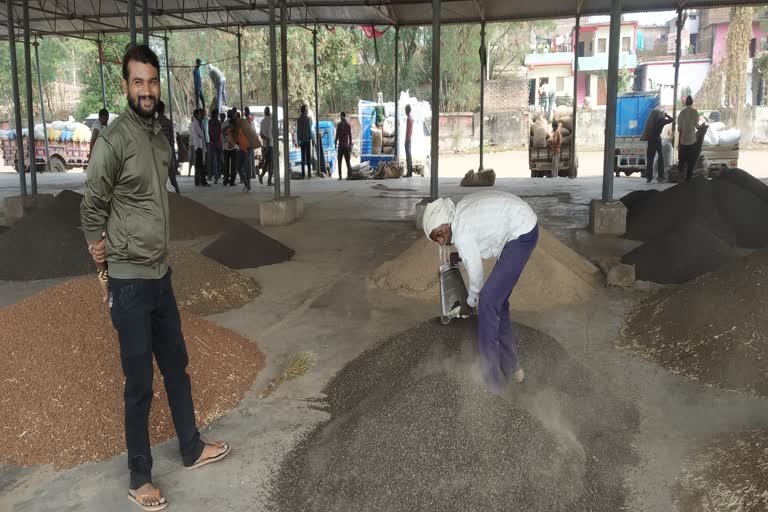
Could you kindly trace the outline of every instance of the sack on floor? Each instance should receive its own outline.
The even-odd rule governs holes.
[[[382,150],[383,142],[383,137],[381,131],[378,127],[372,126],[371,129],[371,137],[372,143],[371,154],[381,154]]]
[[[494,186],[496,177],[494,169],[486,169],[478,172],[471,170],[466,173],[459,186],[466,187]]]

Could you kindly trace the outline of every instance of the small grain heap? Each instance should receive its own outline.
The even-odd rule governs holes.
[[[684,462],[683,470],[674,487],[675,504],[680,512],[758,512],[768,510],[768,430],[761,429],[753,431],[721,435],[701,447]]]
[[[210,209],[198,202],[176,194],[168,194],[170,218],[171,240],[189,240],[204,236],[216,235],[237,227],[240,223],[236,220]]]
[[[577,304],[591,300],[598,288],[602,287],[601,271],[548,233],[545,229],[540,227],[539,242],[510,298],[510,309],[533,311],[548,309],[560,305]],[[375,270],[370,277],[371,282],[379,288],[391,290],[408,297],[429,301],[439,301],[439,282],[437,277],[438,263],[438,245],[424,238],[420,238],[415,243],[395,259],[386,262]],[[485,260],[484,265],[486,278],[492,270],[495,260]]]
[[[768,300],[768,249],[761,249],[747,257],[734,260],[719,270],[702,276],[676,288],[662,290],[630,310],[622,327],[621,343],[656,361],[672,371],[706,383],[729,389],[742,389],[768,397],[768,316],[765,311]]]
[[[0,361],[0,419],[0,440],[4,448],[0,454],[0,463],[27,466],[51,463],[57,468],[71,467],[89,461],[100,460],[124,451],[123,404],[123,382],[117,337],[111,323],[108,306],[101,302],[101,292],[96,278],[79,278],[46,290],[21,302],[0,310],[0,350],[4,354]],[[230,331],[182,311],[182,323],[190,361],[188,371],[191,377],[198,425],[208,424],[238,404],[264,366],[264,357],[255,344]],[[152,443],[158,443],[175,435],[160,374],[156,369],[150,428]]]
[[[238,223],[233,228],[205,248],[202,254],[232,269],[245,269],[280,263],[288,260],[294,255],[294,251],[272,238],[244,223]]]
[[[627,238],[644,241],[644,245],[625,255],[622,261],[635,266],[638,279],[664,283],[681,283],[715,269],[739,255],[738,248],[768,248],[768,231],[765,227],[765,221],[768,217],[768,186],[741,170],[733,169],[712,180],[700,177],[659,192],[634,192],[622,198],[627,210]]]

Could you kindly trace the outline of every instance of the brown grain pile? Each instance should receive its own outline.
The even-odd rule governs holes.
[[[591,300],[597,288],[602,287],[602,279],[599,269],[549,234],[544,228],[540,227],[539,242],[510,298],[510,307],[515,310],[534,311],[549,309],[556,306],[582,303]],[[408,297],[439,303],[439,285],[437,274],[439,260],[437,244],[421,237],[398,257],[383,264],[370,275],[371,282],[379,288],[391,290]],[[486,279],[492,270],[496,260],[484,260],[484,266]],[[463,278],[468,283],[467,275]]]
[[[681,512],[763,512],[768,509],[768,428],[753,431],[728,434],[719,436],[702,447],[689,457],[684,463],[681,476],[677,480],[674,490],[675,504]]]
[[[186,197],[175,194],[168,194],[171,238],[173,240],[191,240],[199,237],[219,234],[237,226],[239,221],[208,208],[202,204]]]
[[[255,299],[260,293],[260,289],[256,281],[224,266],[213,260],[193,251],[186,249],[171,249],[169,256],[169,262],[173,270],[172,278],[174,291],[178,302],[179,307],[198,315],[205,316],[239,308]]]
[[[706,383],[729,389],[743,389],[768,397],[768,277],[768,249],[762,249],[744,258],[737,259],[717,271],[700,277],[679,287],[663,290],[640,303],[627,314],[622,330],[621,343],[656,361],[672,371]]]
[[[42,292],[21,302],[0,310],[0,352],[4,355],[0,360],[0,441],[4,447],[0,454],[0,463],[26,466],[51,463],[57,468],[71,467],[89,461],[100,460],[124,451],[123,404],[123,381],[117,337],[111,323],[107,306],[101,302],[101,292],[95,278],[78,278]],[[264,363],[264,356],[252,342],[228,330],[182,311],[182,322],[190,361],[189,368],[198,425],[208,424],[236,406],[255,380]],[[155,370],[155,393],[150,421],[151,442],[157,443],[175,436],[160,374]]]

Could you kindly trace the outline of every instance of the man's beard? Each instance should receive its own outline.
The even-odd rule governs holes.
[[[157,108],[157,98],[153,96],[138,96],[138,102],[134,102],[133,97],[127,96],[128,103],[130,107],[135,113],[141,117],[146,119],[153,118],[156,112]],[[142,108],[141,103],[142,99],[150,99],[153,101],[153,105],[149,111]]]

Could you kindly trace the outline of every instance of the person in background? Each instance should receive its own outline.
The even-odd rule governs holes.
[[[412,148],[413,122],[414,123],[411,113],[411,105],[405,105],[406,121],[406,129],[404,145],[406,157],[406,169],[407,171],[405,177],[412,177],[413,173]]]
[[[297,121],[297,141],[301,150],[301,168],[302,180],[311,177],[312,167],[312,154],[311,147],[313,136],[313,130],[306,105],[302,105],[300,116]],[[307,173],[305,177],[305,164],[307,168]]]
[[[107,109],[102,108],[98,113],[98,118],[93,124],[91,128],[92,135],[91,136],[89,151],[89,158],[90,160],[90,155],[93,150],[93,147],[100,133],[107,127],[109,120],[109,113]]]
[[[209,169],[210,175],[214,180],[214,184],[218,184],[222,174],[223,153],[222,152],[223,145],[222,140],[222,128],[221,121],[217,110],[213,110],[208,125],[210,141],[209,144]]]
[[[102,349],[120,357],[124,378],[124,421],[130,479],[127,498],[143,509],[154,511],[165,509],[169,503],[152,481],[152,459],[149,430],[149,419],[153,393],[153,358],[161,372],[184,467],[198,468],[223,459],[231,450],[226,442],[205,443],[197,430],[190,379],[187,372],[188,356],[178,308],[174,295],[168,262],[169,236],[169,207],[166,187],[156,187],[158,179],[165,184],[170,148],[155,115],[161,93],[158,58],[148,46],[131,46],[124,55],[122,67],[122,85],[128,105],[95,147],[87,169],[84,196],[80,208],[81,224],[90,254],[103,278],[108,279],[108,310],[119,341],[119,348],[105,344]],[[82,415],[101,415],[96,408],[83,408]]]
[[[196,59],[195,66],[193,70],[194,89],[195,97],[195,104],[196,108],[202,108],[206,105],[203,93],[202,85],[201,72],[200,73],[201,59]]]
[[[210,147],[210,139],[208,131],[208,124],[210,120],[207,113],[206,109],[201,109],[202,113],[202,118],[201,123],[203,131],[204,137],[204,168],[207,175],[211,175],[210,164],[210,157],[209,153]]]
[[[654,159],[658,157],[658,172],[657,181],[661,182],[665,179],[664,174],[665,170],[664,165],[663,149],[661,136],[664,126],[673,122],[672,117],[666,113],[657,112],[652,122],[648,135],[647,148],[646,172],[645,176],[648,184],[652,181],[654,173]]]
[[[243,191],[251,191],[250,178],[250,168],[248,161],[249,150],[251,149],[246,131],[245,123],[248,123],[247,119],[238,117],[235,126],[235,131],[238,148],[236,159],[236,163],[240,180],[243,185]]]
[[[209,75],[216,93],[216,108],[219,112],[227,102],[226,87],[226,80],[224,75],[221,70],[209,63],[208,66]]]
[[[177,169],[177,159],[175,151],[173,128],[169,118],[165,114],[165,105],[162,100],[157,103],[157,119],[165,136],[170,146],[171,151],[168,169],[168,177],[177,195],[180,195],[180,189],[177,182],[176,176],[178,172]]]
[[[205,147],[204,136],[202,127],[203,109],[196,109],[192,120],[191,133],[192,144],[194,148],[195,175],[195,186],[208,186],[203,165],[203,152]]]
[[[190,131],[188,141],[188,176],[191,176],[194,168],[195,156],[195,152],[193,132],[193,127],[196,122],[197,113],[199,112],[197,108],[193,110],[192,117],[190,121]]]
[[[265,107],[264,112],[264,116],[260,123],[259,132],[262,142],[262,168],[259,176],[259,180],[263,185],[263,176],[268,173],[268,181],[267,186],[271,186],[273,177],[273,148],[272,125],[272,121],[270,107]]]
[[[552,156],[552,168],[551,177],[555,178],[559,176],[559,169],[562,140],[562,134],[559,128],[559,124],[556,120],[552,122],[553,133],[550,135],[549,140]]]
[[[551,118],[551,112],[553,105],[552,105],[554,98],[554,91],[548,79],[545,78],[541,80],[541,84],[538,91],[539,93],[540,104],[543,113],[546,117],[548,122]]]
[[[684,173],[686,180],[690,180],[696,163],[697,155],[697,142],[696,133],[699,120],[699,115],[696,109],[693,108],[693,96],[686,96],[685,107],[678,116],[679,145],[678,148],[678,163],[681,174]]]
[[[339,180],[342,180],[342,159],[346,160],[347,172],[347,177],[349,178],[351,171],[351,165],[350,161],[351,155],[351,150],[353,143],[352,139],[351,126],[347,121],[345,112],[340,112],[340,121],[337,126],[336,130],[335,143],[337,151],[338,168]]]
[[[510,319],[509,298],[521,275],[537,243],[539,234],[537,216],[528,204],[517,196],[502,191],[488,191],[468,195],[456,205],[448,198],[440,198],[428,204],[423,215],[423,230],[429,239],[441,245],[455,245],[469,277],[469,291],[466,303],[462,304],[461,315],[465,317],[472,314],[479,301],[478,340],[481,368],[486,384],[491,392],[498,393],[503,389],[505,379],[513,379],[519,383],[524,380],[525,374],[517,356],[517,343]],[[484,284],[483,259],[497,258],[493,270]]]
[[[255,149],[252,147],[250,147],[248,157],[248,165],[249,179],[256,179],[255,164]],[[243,113],[244,111],[244,117],[255,131],[255,127],[254,118],[250,111],[249,107],[245,107]]]
[[[237,149],[236,140],[234,135],[235,127],[234,111],[230,109],[227,114],[226,120],[222,125],[223,153],[223,170],[224,178],[223,185],[235,186],[235,181],[236,157]]]

